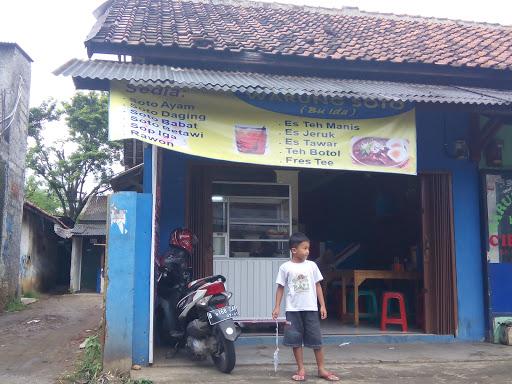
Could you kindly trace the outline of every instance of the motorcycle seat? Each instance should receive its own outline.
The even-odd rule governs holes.
[[[212,275],[214,276],[210,276],[199,279],[193,281],[188,284],[188,289],[191,290],[196,289],[205,284],[208,283],[214,282],[220,280],[221,282],[225,282],[226,280],[225,276],[219,275]]]

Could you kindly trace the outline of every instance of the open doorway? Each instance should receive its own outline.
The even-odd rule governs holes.
[[[418,177],[392,174],[345,172],[326,172],[315,170],[300,171],[299,182],[299,195],[300,229],[311,237],[313,253],[326,281],[326,295],[329,317],[324,327],[324,333],[353,333],[356,324],[358,333],[379,333],[382,296],[386,292],[399,292],[403,294],[407,315],[408,331],[420,332],[423,325],[423,310],[420,306],[419,296],[422,290],[421,227],[421,215],[420,182]],[[354,276],[350,271],[374,271],[373,275],[361,272],[362,279],[360,285],[355,286]],[[340,277],[346,271],[347,280],[342,288]],[[385,329],[392,331],[401,329],[392,326]],[[356,302],[358,306],[358,314],[354,315]],[[358,298],[353,297],[357,290]]]
[[[360,279],[356,288],[353,281],[346,281],[346,291],[343,295],[339,277],[330,279],[326,292],[329,314],[325,334],[379,334],[383,293],[389,291],[403,293],[408,331],[415,333],[456,334],[456,290],[450,177],[446,174],[411,176],[375,173],[294,169],[274,171],[271,167],[243,166],[225,163],[215,167],[202,164],[189,169],[188,180],[187,225],[199,235],[200,241],[192,260],[196,276],[221,273],[226,276],[229,289],[233,291],[233,303],[238,306],[243,319],[268,319],[273,304],[277,269],[287,258],[279,246],[269,247],[287,239],[287,234],[297,230],[305,232],[312,240],[312,258],[319,263],[325,262],[337,273],[349,271],[375,271],[379,273]],[[270,228],[267,216],[280,221],[279,228]],[[402,328],[392,325],[385,332],[401,332]],[[373,316],[369,316],[369,300],[374,300]],[[341,318],[344,312],[353,315],[352,321]],[[285,184],[290,187],[283,192],[276,186]],[[396,310],[394,302],[388,307],[391,312]],[[261,202],[266,202],[265,210],[261,211]],[[359,324],[354,323],[358,311]],[[253,242],[260,246],[257,252]],[[243,218],[244,226],[238,223]]]

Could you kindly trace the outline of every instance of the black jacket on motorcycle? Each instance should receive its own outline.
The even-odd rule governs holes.
[[[183,292],[186,290],[188,284],[191,280],[191,275],[188,267],[189,263],[190,255],[185,249],[171,245],[168,251],[160,256],[160,266],[165,269],[158,272],[162,274],[157,286],[157,294],[165,299],[175,295],[176,291]]]

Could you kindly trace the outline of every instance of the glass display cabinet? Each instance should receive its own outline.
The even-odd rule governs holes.
[[[258,183],[214,183],[212,199],[213,209],[213,245],[215,257],[248,258],[260,257],[265,258],[289,258],[288,241],[291,230],[291,209],[290,186],[282,184]]]

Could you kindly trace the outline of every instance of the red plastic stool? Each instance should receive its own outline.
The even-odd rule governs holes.
[[[385,331],[388,324],[396,324],[402,326],[402,332],[407,332],[408,328],[407,324],[407,320],[405,308],[405,300],[403,294],[398,292],[384,292],[382,302],[381,328],[381,331]],[[388,303],[390,299],[394,299],[398,300],[400,312],[400,317],[388,317]]]

